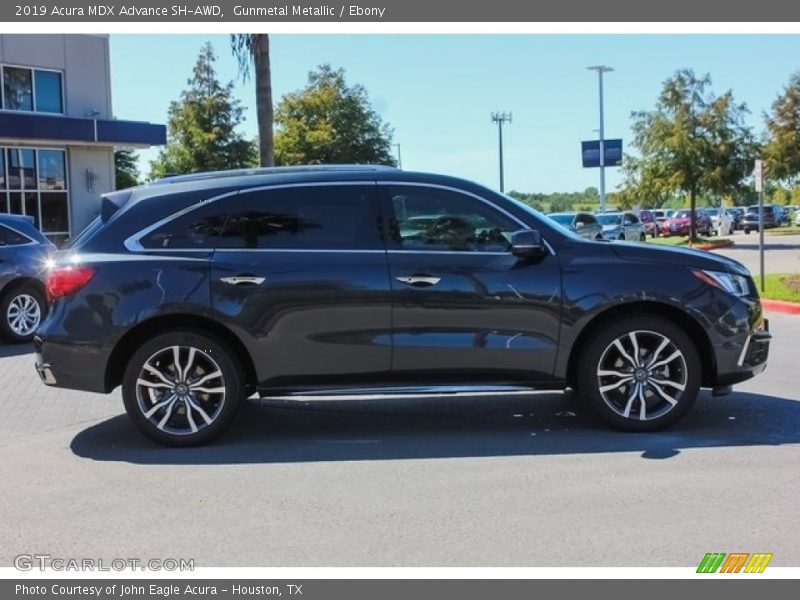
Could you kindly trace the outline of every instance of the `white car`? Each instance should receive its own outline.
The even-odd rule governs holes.
[[[800,227],[800,209],[797,209],[795,213],[795,217],[794,221],[795,226],[796,226]]]
[[[733,215],[724,208],[709,208],[704,210],[712,220],[712,232],[716,235],[730,235],[734,233],[734,222]]]

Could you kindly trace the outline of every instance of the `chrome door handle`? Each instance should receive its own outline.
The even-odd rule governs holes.
[[[394,278],[398,281],[405,284],[418,287],[427,287],[435,285],[441,280],[441,278],[424,275],[413,275],[411,276],[403,276]]]
[[[223,277],[219,280],[226,284],[235,285],[260,285],[265,281],[265,277],[245,276],[234,276],[230,277]]]

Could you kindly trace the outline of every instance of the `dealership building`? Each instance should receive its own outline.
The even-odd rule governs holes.
[[[101,195],[114,189],[114,150],[122,148],[143,148],[166,143],[166,129],[164,125],[115,118],[112,110],[110,72],[109,39],[107,35],[20,35],[0,34],[0,212],[30,215],[39,229],[58,245],[76,234],[99,213]]]

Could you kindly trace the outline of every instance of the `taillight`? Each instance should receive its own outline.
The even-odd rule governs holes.
[[[85,286],[92,278],[95,274],[96,270],[92,268],[83,266],[56,267],[48,273],[46,288],[47,293],[50,298],[57,298],[73,294]]]

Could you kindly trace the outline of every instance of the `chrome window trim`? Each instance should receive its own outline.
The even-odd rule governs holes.
[[[213,252],[263,252],[286,253],[357,253],[380,254],[385,254],[387,250],[381,249],[333,249],[321,248],[317,249],[303,248],[217,248]]]
[[[303,182],[287,184],[268,185],[236,190],[217,195],[187,207],[152,224],[126,238],[123,245],[129,252],[214,252],[215,248],[201,249],[179,248],[144,248],[141,244],[141,239],[156,229],[199,208],[207,206],[211,203],[229,197],[260,191],[301,187],[334,186],[356,185],[367,186],[375,186],[376,181],[360,181],[312,182]],[[280,249],[229,249],[241,251],[250,250],[282,250]],[[314,251],[326,251],[322,249]],[[227,249],[218,249],[222,251]]]
[[[495,204],[479,195],[469,191],[454,187],[440,184],[417,182],[393,181],[378,181],[377,186],[397,186],[424,187],[449,191],[464,195],[475,199],[492,209],[502,214],[509,219],[515,222],[523,229],[530,229],[529,225],[505,209]],[[438,252],[462,254],[479,254],[479,252],[467,251],[446,251],[408,250],[408,252]],[[550,254],[555,256],[556,254],[553,248],[547,240],[542,238]],[[490,253],[493,254],[511,254],[510,250],[509,252]],[[389,251],[402,251],[402,249]]]

